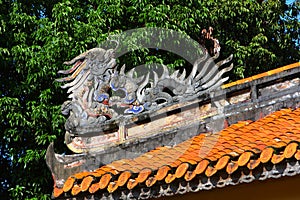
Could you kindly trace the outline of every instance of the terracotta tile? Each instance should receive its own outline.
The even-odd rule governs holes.
[[[281,121],[281,126],[284,127],[290,127],[291,126],[291,122],[288,122],[287,120],[282,122]]]
[[[223,136],[223,135],[227,135],[235,132],[235,128],[234,130],[230,125],[229,127],[225,128],[227,129],[221,130],[219,134]]]
[[[162,162],[164,161],[162,160],[158,162],[150,162],[152,163],[147,166],[148,167],[154,171],[159,170],[157,169],[166,163]],[[177,163],[177,159],[175,162],[171,163],[171,165],[177,165],[174,163]]]
[[[228,148],[232,147],[232,146],[234,143],[232,140],[231,141],[223,142],[222,145],[224,148],[224,149],[228,149]]]
[[[179,166],[182,162],[178,160],[175,161],[170,164],[171,167],[175,167]]]
[[[274,151],[274,149],[269,147],[270,148],[265,148],[260,155],[260,160],[262,163],[266,163],[266,162],[270,161],[271,157],[272,158]]]
[[[119,177],[117,182],[118,186],[122,186],[126,184],[127,180],[131,177],[131,172],[127,171],[125,171],[121,173]]]
[[[102,176],[99,182],[99,188],[102,189],[106,188],[108,185],[112,177],[111,174],[106,174]]]
[[[294,156],[297,160],[300,160],[300,150],[298,149]]]
[[[172,155],[168,153],[171,151],[166,151],[168,152],[162,152],[157,156],[158,160],[158,161],[168,159],[173,158],[173,156],[170,156]]]
[[[119,166],[117,169],[119,171],[123,171],[130,170],[131,169],[131,165],[127,163],[123,163],[125,164]],[[114,170],[112,170],[107,171],[110,172]]]
[[[91,184],[91,186],[89,188],[89,192],[92,194],[96,192],[100,189],[100,183],[99,182],[97,183]]]
[[[174,181],[176,178],[174,174],[168,174],[166,178],[165,177],[165,182],[168,184]]]
[[[206,144],[204,147],[200,149],[199,153],[202,154],[206,154],[203,156],[207,155],[205,156],[210,156],[214,157],[214,154],[218,152],[218,149],[214,148],[214,146],[208,146],[210,145],[206,146]]]
[[[147,154],[143,154],[136,158],[134,158],[134,161],[139,164],[144,165],[144,166],[149,164],[150,162],[148,161],[151,161],[155,155],[148,156],[150,155],[146,153]]]
[[[65,182],[63,187],[63,191],[66,192],[67,192],[72,189],[73,185],[75,181],[75,178],[71,177],[69,177]]]
[[[99,170],[96,170],[90,174],[95,177],[100,177],[106,173],[105,171],[98,169]]]
[[[196,170],[192,171],[187,171],[184,177],[184,179],[187,181],[191,181],[194,177],[195,179],[196,174],[197,175],[195,171]]]
[[[293,157],[293,155],[297,152],[298,144],[294,142],[293,142],[289,144],[285,147],[285,148],[283,153],[285,158],[289,158]]]
[[[296,133],[298,134],[292,134],[290,135],[291,141],[300,141],[300,133]]]
[[[258,159],[250,160],[247,165],[248,169],[253,170],[254,169],[261,163],[259,157]]]
[[[168,166],[163,166],[159,168],[155,176],[155,178],[159,181],[164,179],[168,173],[168,172],[171,168]]]
[[[106,172],[108,172],[114,175],[115,175],[119,174],[119,170],[117,170],[107,166],[102,166],[100,169]]]
[[[134,179],[129,179],[127,183],[127,187],[130,191],[131,190],[138,185],[138,181],[137,181]]]
[[[255,146],[252,151],[256,154],[262,153],[260,152],[267,147],[266,146],[266,145],[262,143],[261,144],[259,143],[256,145]]]
[[[248,151],[246,152],[245,152],[241,155],[240,156],[237,163],[238,163],[239,166],[243,166],[247,164],[249,162],[250,158],[252,155],[252,153]]]
[[[225,149],[226,154],[231,155],[233,157],[235,157],[239,155],[245,151],[242,149],[243,147],[232,146]],[[232,149],[229,149],[230,148]]]
[[[214,133],[212,134],[206,135],[208,136],[204,138],[203,141],[206,143],[211,144],[215,144],[218,140],[221,135],[218,133]]]
[[[181,178],[186,172],[189,167],[189,164],[187,163],[183,163],[181,164],[177,167],[177,168],[175,172],[175,177],[177,178]]]
[[[271,146],[274,146],[276,148],[281,148],[286,146],[288,144],[286,142],[280,141],[278,142],[277,142],[273,145]]]
[[[291,141],[292,141],[290,137],[285,134],[281,134],[279,135],[278,135],[282,142],[283,142],[288,145]]]
[[[140,183],[144,182],[152,172],[152,170],[148,169],[143,169],[139,174],[137,178],[136,179],[137,182]]]
[[[261,132],[255,128],[256,129],[252,128],[251,130],[251,134],[254,135],[261,135]]]
[[[167,165],[171,165],[176,159],[177,158],[171,157],[169,155],[165,157],[164,160],[165,161],[164,164]]]
[[[247,140],[238,141],[240,142],[238,144],[236,140],[233,141],[231,141],[231,145],[234,146],[232,145],[239,144],[241,146],[245,146],[251,143]],[[249,139],[249,138],[248,137],[248,139]]]
[[[108,164],[110,165],[105,165],[101,167],[100,166],[100,170],[107,172],[111,171],[112,169],[116,169],[114,165],[113,167],[112,164]]]
[[[152,186],[156,183],[157,179],[154,177],[149,177],[146,181],[145,183],[147,187],[151,187]]]
[[[205,175],[208,177],[210,177],[214,175],[217,171],[217,169],[211,166],[208,166],[206,170],[205,171]]]
[[[161,147],[157,147],[156,149],[160,151],[162,151],[170,149],[170,147],[163,146]]]
[[[184,154],[187,150],[187,149],[186,147],[183,151],[179,149],[175,148],[176,149],[176,153],[175,151],[173,155],[174,156],[178,158],[183,155],[184,155]]]
[[[245,126],[251,124],[247,121],[239,121],[238,123],[234,124],[233,123],[230,127],[236,130],[241,128]]]
[[[100,168],[102,171],[107,172],[108,170],[109,168],[109,170],[113,169],[117,169],[125,163],[122,162],[114,161],[114,162]],[[103,168],[104,168],[105,169],[101,169]],[[107,167],[105,168],[103,167]]]
[[[130,170],[133,174],[136,174],[140,172],[141,170],[142,168],[143,170],[143,166],[141,166],[135,165],[131,167]]]
[[[203,160],[199,162],[194,171],[195,171],[196,174],[200,174],[204,172],[206,169],[209,163],[209,161],[207,160]]]
[[[237,170],[239,166],[237,163],[237,162],[232,161],[229,163],[228,164],[226,168],[227,173],[230,174],[231,174]]]
[[[161,155],[159,154],[155,156],[151,159],[151,162],[161,162],[163,159],[164,161],[165,155]]]
[[[60,196],[60,195],[65,191],[61,188],[54,187],[53,194],[54,197],[56,198]]]
[[[188,150],[189,151],[197,151],[201,148],[199,147],[202,146],[202,143],[198,143],[200,144],[191,144]]]
[[[215,167],[217,170],[220,170],[227,166],[228,161],[229,163],[230,157],[231,156],[226,155],[222,157],[221,157],[216,164]]]
[[[85,177],[82,181],[80,185],[81,189],[82,192],[87,191],[89,188],[94,179],[92,176],[89,176]]]
[[[171,152],[173,153],[167,155],[169,156],[167,157],[171,156],[171,159],[169,159],[171,162],[172,163],[176,161],[181,155],[182,157],[182,153],[178,154],[180,153]]]
[[[245,139],[250,143],[254,141],[259,137],[263,137],[264,134],[265,136],[264,130],[260,130],[256,129],[257,130],[253,130],[251,133],[250,135],[250,133],[248,134],[247,135],[244,139]]]
[[[197,164],[200,160],[199,158],[196,154],[192,153],[188,153],[184,155],[182,155],[184,156],[178,159],[182,162],[186,162],[192,164],[190,165],[194,165]]]
[[[206,137],[205,134],[199,134],[199,135],[192,138],[193,144],[199,144],[199,141],[200,143],[203,139],[204,138]]]
[[[219,143],[215,145],[217,146],[213,147],[219,151],[217,152],[224,152],[222,151],[226,148],[221,144],[223,143]]]
[[[77,185],[74,185],[72,188],[71,193],[74,197],[75,196],[81,192],[81,187]]]
[[[109,193],[113,193],[118,187],[118,184],[114,181],[115,182],[110,182],[107,188],[107,190]]]
[[[184,142],[177,145],[175,148],[179,150],[179,151],[183,151],[188,149],[192,144],[192,140],[188,140]]]
[[[284,160],[284,158],[285,158],[283,154],[278,154],[280,155],[273,154],[272,159],[271,157],[271,161],[273,164],[277,164]]]
[[[280,130],[280,128],[276,126],[271,126],[273,127],[269,127],[267,128],[273,132],[279,132]]]
[[[265,147],[265,145],[261,144],[257,143],[259,144],[255,144],[255,142],[252,142],[254,143],[250,143],[248,146],[251,148],[247,149],[245,147],[245,151],[249,151],[253,153],[254,154],[260,154],[261,152]]]
[[[84,172],[77,173],[73,175],[71,175],[77,179],[77,180],[82,179],[86,176],[90,175],[90,172],[88,172],[84,171]]]
[[[152,170],[156,170],[160,167],[164,165],[174,164],[173,163],[178,161],[181,162],[177,159],[180,157],[174,156],[173,158],[169,158],[167,155],[166,157],[162,157],[162,158],[155,161],[153,161],[150,163],[149,164],[147,167],[151,168]],[[168,164],[167,164],[167,160],[170,163]]]
[[[218,155],[214,155],[213,153],[208,153],[210,154],[206,154],[206,156],[202,156],[206,159],[212,161],[216,161],[218,156]],[[204,155],[205,155],[205,154],[204,153]],[[221,155],[219,155],[219,156],[220,156]]]
[[[138,165],[134,167],[142,168],[141,169],[141,170],[150,165],[151,165],[151,161],[150,163],[149,160],[140,160],[140,162],[135,161],[140,164],[136,164]]]

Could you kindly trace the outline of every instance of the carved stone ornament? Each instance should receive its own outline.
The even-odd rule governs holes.
[[[71,74],[67,77],[56,80],[60,82],[69,82],[61,87],[67,90],[70,99],[62,104],[62,113],[69,116],[65,124],[65,129],[70,133],[74,133],[82,134],[75,129],[87,127],[94,127],[122,117],[128,117],[145,112],[150,112],[177,103],[193,100],[216,89],[229,78],[222,78],[223,74],[232,69],[232,65],[219,71],[220,66],[230,61],[232,56],[215,64],[213,62],[217,57],[209,57],[207,52],[200,59],[196,60],[190,73],[187,76],[185,69],[180,75],[178,70],[170,73],[168,67],[162,64],[163,72],[159,76],[154,70],[151,75],[149,71],[145,76],[135,77],[135,67],[126,73],[125,64],[118,70],[114,54],[114,49],[93,48],[69,61],[63,64],[72,65],[71,69],[58,71],[62,74]],[[124,93],[123,97],[112,95],[116,91],[120,91]],[[150,75],[154,78],[150,80]]]

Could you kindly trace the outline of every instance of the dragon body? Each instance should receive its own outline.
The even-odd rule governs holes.
[[[59,82],[68,82],[61,88],[68,88],[68,91],[70,100],[66,101],[62,106],[62,113],[69,116],[65,125],[66,131],[71,131],[79,127],[96,124],[100,124],[123,115],[134,115],[142,112],[154,110],[163,106],[169,105],[175,102],[181,102],[195,99],[202,95],[215,89],[228,79],[221,76],[226,72],[231,70],[232,66],[219,70],[220,66],[230,61],[232,56],[216,64],[213,62],[216,57],[209,57],[207,52],[194,63],[191,72],[187,75],[185,70],[180,74],[178,70],[171,73],[165,65],[162,65],[162,72],[159,76],[154,70],[152,73],[146,72],[143,76],[135,77],[135,69],[134,68],[125,73],[125,65],[118,71],[113,49],[105,50],[101,48],[95,48],[81,54],[70,61],[63,63],[67,65],[73,65],[70,69],[58,72],[64,74],[70,75],[64,78],[58,79]],[[122,98],[113,94],[118,91],[123,92]],[[121,112],[116,108],[125,108]]]

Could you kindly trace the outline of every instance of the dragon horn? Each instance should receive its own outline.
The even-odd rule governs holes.
[[[193,68],[188,78],[187,77],[187,81],[189,79],[193,79],[195,76],[198,69],[198,65],[204,61],[208,57],[208,53],[206,52],[202,57],[197,59],[193,65]]]
[[[166,65],[162,65],[163,67],[163,73],[161,77],[161,79],[169,78],[169,71]]]
[[[86,58],[86,55],[93,49],[90,50],[85,52],[77,56],[71,60],[70,61],[66,61],[62,64],[69,65],[70,65],[74,63],[79,60]]]
[[[181,83],[185,78],[186,74],[186,71],[184,67],[183,72],[178,79]]]
[[[196,76],[194,80],[197,81],[201,79],[201,78],[205,76],[204,72],[205,74],[209,66],[213,61],[213,58],[209,58],[205,63],[203,67],[201,69],[197,76]]]
[[[57,82],[61,82],[73,80],[81,71],[86,65],[86,59],[76,70],[72,75],[64,78],[56,79]]]
[[[78,68],[78,65],[79,67],[82,63],[82,61],[77,61],[70,69],[66,70],[59,70],[58,73],[61,74],[70,74],[71,73]]]
[[[120,71],[120,75],[125,75],[125,64],[121,67]]]
[[[145,79],[143,83],[141,83],[137,90],[137,98],[138,102],[142,102],[144,97],[144,94],[141,94],[141,93],[144,88],[148,83],[149,79],[149,72],[148,72]]]
[[[224,60],[218,62],[213,69],[206,74],[202,81],[203,81],[203,83],[207,82],[210,78],[211,80],[212,75],[214,75],[214,74],[220,66],[231,61],[232,57],[232,55],[229,56],[229,57]],[[229,66],[231,67],[225,68],[226,70],[222,73],[224,73],[231,70],[233,66]]]
[[[216,65],[219,67],[226,63],[230,62],[232,60],[233,56],[233,54],[230,55],[230,56],[223,60],[219,61]]]

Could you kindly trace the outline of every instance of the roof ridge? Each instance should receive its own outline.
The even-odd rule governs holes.
[[[228,88],[233,86],[242,84],[244,83],[253,81],[267,76],[271,76],[271,75],[275,74],[291,69],[298,67],[300,67],[300,62],[295,62],[297,63],[294,63],[281,67],[265,72],[252,76],[246,78],[240,79],[236,81],[222,85],[222,87],[223,89]]]

